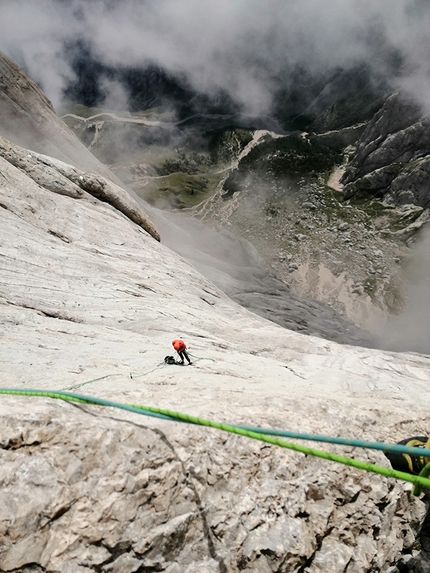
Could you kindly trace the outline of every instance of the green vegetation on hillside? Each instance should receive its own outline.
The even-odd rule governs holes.
[[[138,160],[149,165],[158,176],[137,182],[133,187],[136,192],[151,204],[161,204],[165,208],[190,208],[211,196],[220,182],[225,176],[225,171],[248,143],[252,140],[252,133],[242,129],[222,129],[206,133],[202,136],[189,137],[182,141],[182,147],[157,147],[157,154],[153,154],[151,146],[146,150],[142,149]]]
[[[177,153],[173,156],[169,157],[159,166],[155,166],[155,169],[160,176],[167,175],[171,173],[176,173],[195,174],[201,172],[205,172],[212,167],[209,155],[204,153],[198,153],[194,151],[187,153],[182,150],[177,150]]]
[[[341,152],[311,141],[300,135],[289,136],[267,140],[260,145],[253,148],[249,154],[240,162],[244,169],[250,168],[261,173],[266,172],[273,175],[321,173],[330,169],[341,160]]]
[[[164,208],[179,208],[192,207],[211,195],[225,175],[225,171],[252,139],[253,131],[234,127],[213,128],[213,120],[205,131],[204,120],[200,120],[203,124],[188,130],[174,125],[174,117],[165,115],[160,117],[156,109],[124,115],[124,121],[112,117],[101,109],[89,108],[78,104],[69,107],[66,112],[86,119],[97,114],[103,114],[92,120],[80,120],[74,117],[63,118],[68,125],[99,160],[108,165],[116,172],[117,176],[130,186],[143,198],[153,204],[162,203]],[[149,119],[162,122],[155,125],[129,122],[133,119]],[[170,126],[162,121],[171,121]]]
[[[252,139],[252,131],[236,128],[230,128],[219,130],[206,134],[208,141],[208,149],[210,153],[212,163],[221,165],[230,163],[234,159],[239,156],[241,152]]]
[[[317,175],[331,170],[333,166],[340,162],[342,156],[341,150],[333,149],[299,135],[294,135],[278,138],[268,138],[259,145],[254,147],[247,156],[242,159],[238,168],[230,174],[224,185],[226,197],[241,189],[243,181],[246,177],[251,174],[264,181],[288,177],[293,179],[302,176]]]
[[[212,194],[219,181],[219,177],[212,175],[187,174],[180,172],[175,172],[164,176],[158,177],[150,178],[140,186],[133,186],[136,193],[151,204],[162,206],[164,208],[175,208],[180,209],[193,207]]]

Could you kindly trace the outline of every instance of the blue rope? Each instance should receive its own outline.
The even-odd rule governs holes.
[[[430,449],[406,446],[397,444],[389,444],[381,442],[371,442],[363,440],[352,439],[337,437],[332,437],[324,435],[311,434],[266,428],[244,426],[240,425],[228,424],[233,428],[252,432],[260,434],[321,442],[378,450],[386,452],[395,452],[430,457]],[[0,389],[0,394],[28,395],[31,391],[32,395],[49,397],[54,395],[59,398],[63,396],[71,398],[79,402],[86,403],[90,402],[97,405],[119,408],[128,411],[166,420],[194,424],[194,422],[185,420],[176,416],[172,413],[168,415],[157,412],[157,408],[135,405],[123,404],[108,400],[69,392],[60,391],[7,389]]]
[[[354,447],[379,450],[389,452],[405,453],[415,455],[426,456],[430,457],[430,449],[406,446],[398,444],[389,444],[382,442],[371,442],[363,440],[343,438],[341,437],[333,437],[322,435],[301,433],[281,430],[276,430],[264,428],[256,428],[244,426],[237,427],[258,433],[313,441],[344,445]]]

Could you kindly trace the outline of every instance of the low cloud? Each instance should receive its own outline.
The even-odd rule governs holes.
[[[211,94],[225,91],[250,114],[264,113],[269,106],[275,89],[281,84],[287,86],[293,70],[300,66],[315,74],[366,62],[377,74],[387,74],[394,88],[404,86],[424,104],[430,106],[429,88],[430,50],[430,9],[427,2],[411,0],[334,0],[327,4],[317,0],[274,0],[265,4],[257,0],[220,0],[216,2],[201,0],[91,0],[39,0],[2,0],[0,11],[0,48],[21,64],[42,87],[57,108],[62,101],[64,88],[74,75],[66,46],[79,39],[91,46],[92,52],[104,65],[141,67],[150,64],[158,65],[171,73],[183,75],[196,90]],[[398,72],[393,79],[393,65]]]
[[[398,351],[415,351],[430,354],[430,308],[428,303],[430,296],[430,230],[426,230],[421,236],[414,249],[408,265],[404,271],[403,282],[405,286],[405,302],[403,310],[397,317],[390,317],[387,324],[380,335],[381,346],[388,349]]]
[[[101,84],[101,91],[104,97],[103,107],[105,110],[109,110],[126,111],[128,108],[128,95],[123,85],[118,81],[112,80],[107,78],[103,78]]]

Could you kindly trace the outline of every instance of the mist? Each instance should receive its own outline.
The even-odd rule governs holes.
[[[382,331],[378,333],[381,347],[396,351],[415,351],[430,354],[430,308],[429,304],[430,294],[430,229],[422,232],[421,236],[413,248],[413,252],[406,267],[403,272],[403,283],[405,287],[405,302],[402,310],[397,317],[391,316]]]
[[[263,114],[270,106],[274,92],[280,84],[288,86],[292,71],[303,68],[315,75],[366,63],[376,75],[386,77],[393,88],[407,90],[430,109],[430,41],[430,9],[425,1],[417,0],[337,0],[324,4],[318,0],[272,0],[269,4],[255,0],[220,0],[213,2],[198,0],[93,0],[89,3],[85,0],[2,0],[0,8],[0,48],[20,65],[38,83],[57,109],[64,103],[64,90],[74,77],[69,46],[79,41],[91,48],[92,53],[103,65],[140,67],[156,65],[177,76],[184,78],[194,90],[211,95],[225,92],[250,115]],[[118,85],[104,85],[110,105],[125,102]]]
[[[288,88],[297,80],[299,70],[304,70],[302,90],[305,94],[307,78],[365,65],[376,82],[383,78],[391,89],[407,92],[421,104],[424,113],[430,113],[430,5],[427,0],[333,0],[329,4],[316,0],[272,0],[268,4],[255,0],[180,0],[38,0],[3,0],[0,4],[0,49],[13,59],[39,85],[58,111],[67,104],[66,90],[77,78],[73,64],[74,46],[85,46],[101,66],[143,69],[149,66],[158,66],[197,92],[213,96],[226,92],[244,113],[254,116],[266,115],[279,88]],[[399,317],[390,321],[382,344],[396,350],[405,349],[430,352],[428,297],[430,290],[428,271],[430,263],[429,235],[416,249],[416,256],[408,271],[409,288],[404,309]],[[125,110],[129,108],[129,94],[118,78],[102,76],[98,90],[104,95],[104,109]]]

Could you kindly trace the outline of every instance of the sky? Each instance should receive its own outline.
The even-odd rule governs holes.
[[[62,105],[63,91],[74,75],[70,60],[70,43],[79,39],[87,43],[102,63],[112,66],[138,66],[154,64],[186,79],[194,89],[210,94],[224,90],[250,114],[258,115],[268,108],[274,91],[280,82],[288,84],[291,70],[298,64],[315,73],[366,63],[377,73],[388,76],[394,89],[402,88],[408,90],[430,109],[430,37],[430,9],[428,1],[415,0],[279,0],[141,0],[2,0],[0,7],[0,48],[26,70],[31,77],[39,83],[56,108]],[[113,103],[120,104],[126,97],[120,85],[111,80],[105,87]],[[397,68],[393,75],[393,52],[398,55]]]

